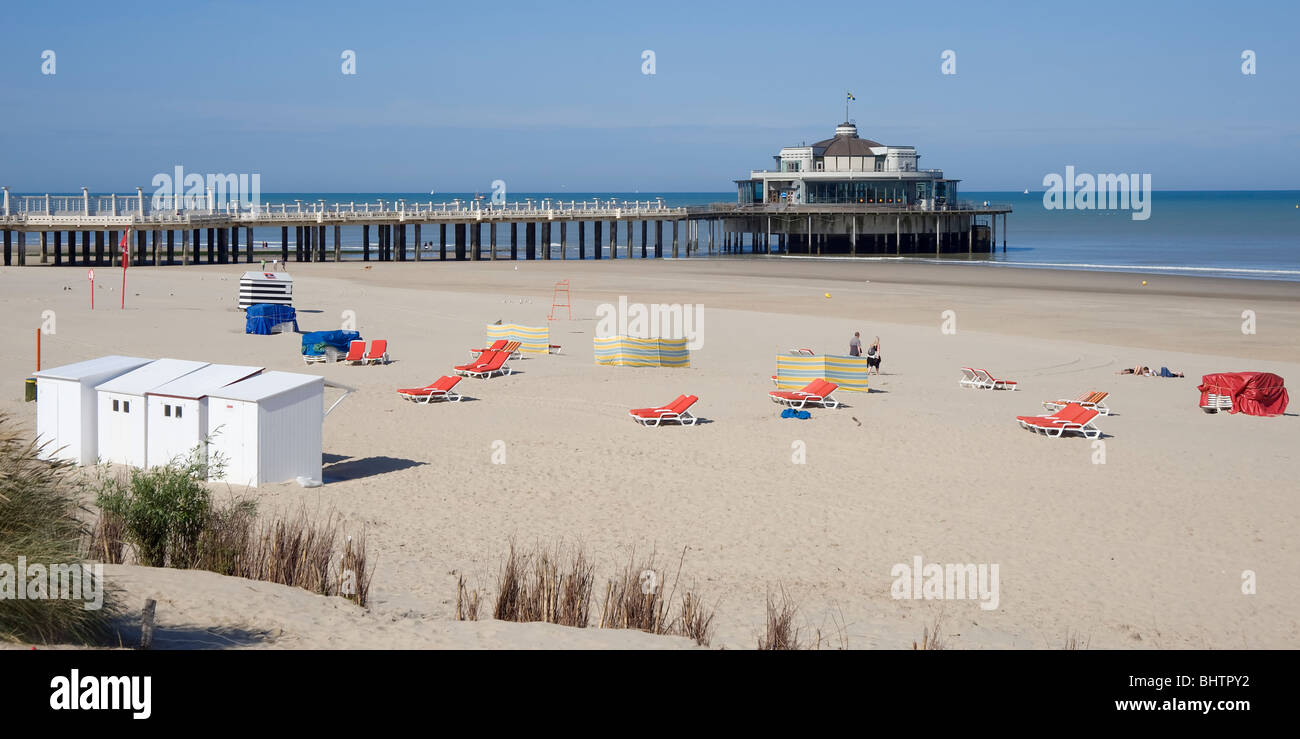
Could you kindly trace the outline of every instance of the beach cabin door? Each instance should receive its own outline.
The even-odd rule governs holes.
[[[37,422],[38,436],[37,444],[42,445],[40,452],[41,458],[49,460],[66,457],[70,455],[74,458],[80,454],[79,444],[67,444],[67,448],[59,452],[60,439],[72,429],[71,425],[61,430],[60,397],[63,393],[63,386],[68,383],[40,378],[38,382]]]
[[[141,397],[100,392],[98,420],[99,426],[99,457],[104,461],[124,464],[139,465],[143,460],[137,462],[132,451],[136,440],[142,436],[141,431],[143,427],[144,399]]]
[[[227,481],[233,484],[259,485],[259,459],[257,443],[258,404],[218,398],[210,399],[208,411],[210,434],[208,449],[209,465],[221,465],[221,474],[212,478]]]

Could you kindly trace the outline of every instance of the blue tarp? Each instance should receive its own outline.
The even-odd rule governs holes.
[[[246,311],[246,334],[268,335],[272,333],[272,328],[282,323],[292,323],[295,332],[299,330],[296,318],[296,313],[293,307],[285,305],[269,304],[255,304],[248,307]]]
[[[320,331],[303,334],[302,339],[302,355],[321,356],[327,347],[331,347],[344,354],[348,352],[350,341],[361,340],[361,336],[358,331],[338,330],[331,331]]]

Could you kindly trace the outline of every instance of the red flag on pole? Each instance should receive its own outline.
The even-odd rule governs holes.
[[[123,273],[122,282],[121,309],[124,309],[125,305],[126,279],[126,271],[129,265],[130,259],[130,251],[129,246],[130,238],[132,233],[131,229],[127,229],[124,233],[120,243],[122,258]]]

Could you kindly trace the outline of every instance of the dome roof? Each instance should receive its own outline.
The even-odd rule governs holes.
[[[822,156],[873,156],[872,148],[884,145],[868,139],[863,139],[858,136],[856,126],[851,122],[845,122],[836,127],[836,135],[832,138],[817,142],[813,146],[821,151]]]

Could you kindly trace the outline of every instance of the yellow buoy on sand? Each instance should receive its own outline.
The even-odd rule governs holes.
[[[829,292],[828,292],[824,294],[824,297],[828,299],[832,297],[831,296]]]

